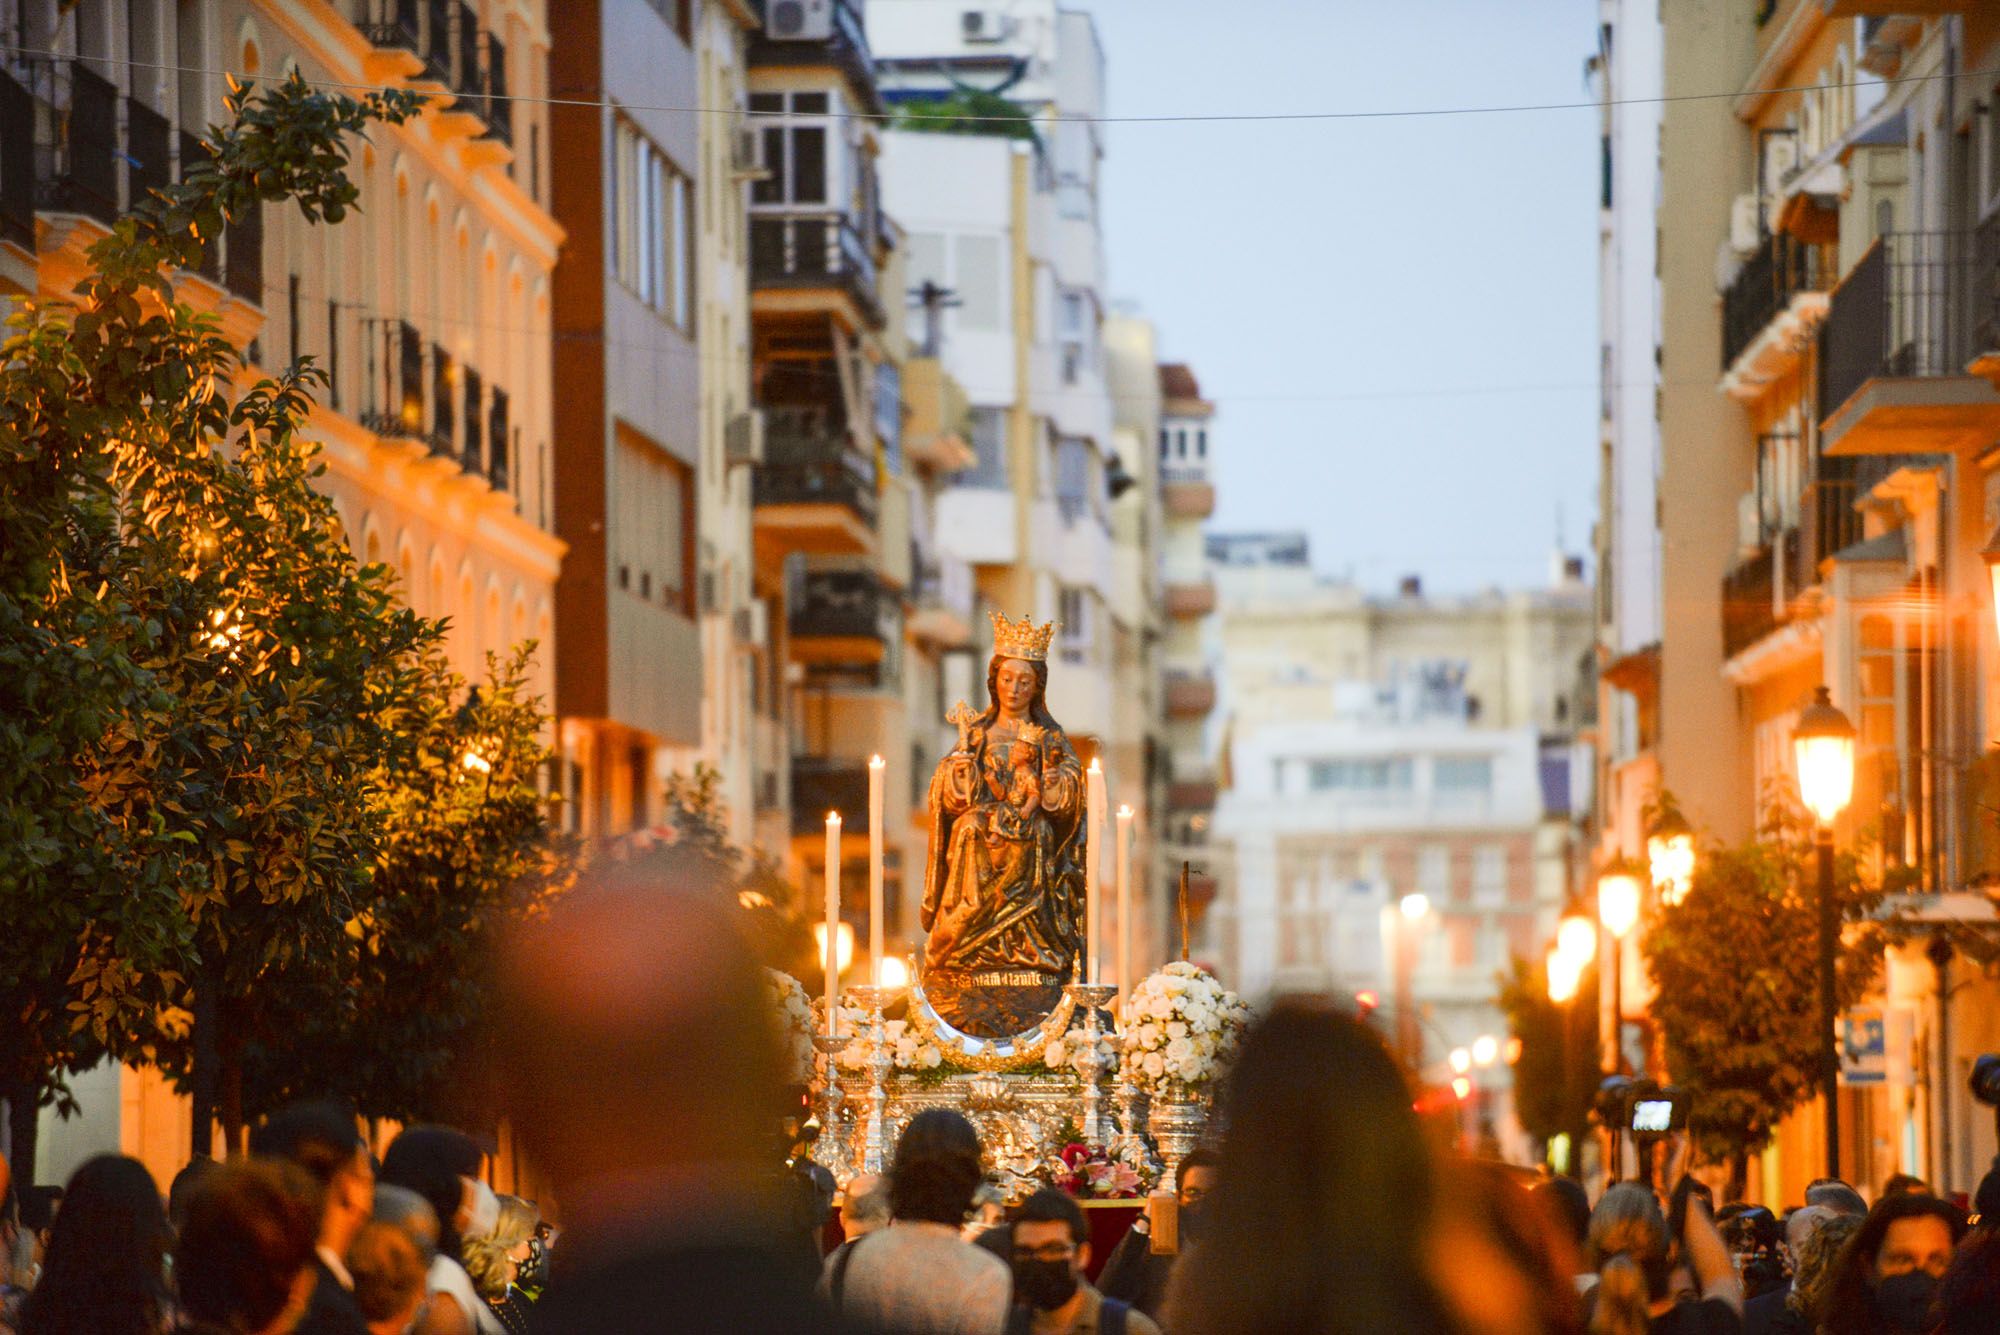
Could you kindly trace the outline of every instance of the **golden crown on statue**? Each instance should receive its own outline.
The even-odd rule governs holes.
[[[1041,662],[1046,660],[1048,646],[1059,624],[1051,621],[1037,627],[1029,616],[1013,622],[1003,613],[996,611],[990,614],[994,633],[994,653],[998,656]]]

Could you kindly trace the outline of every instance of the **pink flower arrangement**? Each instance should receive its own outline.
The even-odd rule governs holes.
[[[1049,1163],[1050,1177],[1054,1186],[1072,1196],[1080,1198],[1116,1199],[1137,1198],[1141,1193],[1144,1181],[1131,1166],[1114,1160],[1104,1147],[1070,1143]]]

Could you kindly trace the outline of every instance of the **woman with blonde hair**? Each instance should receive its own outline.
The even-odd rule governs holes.
[[[464,1263],[478,1293],[489,1311],[480,1315],[480,1330],[522,1335],[530,1330],[529,1308],[513,1287],[522,1266],[531,1256],[532,1242],[540,1217],[536,1205],[518,1197],[500,1195],[498,1218],[490,1233],[464,1241]]]
[[[1661,1206],[1649,1187],[1625,1182],[1608,1189],[1592,1212],[1588,1244],[1601,1280],[1594,1293],[1589,1328],[1592,1335],[1732,1335],[1741,1330],[1743,1291],[1726,1248],[1701,1198],[1691,1195],[1687,1202],[1679,1248],[1675,1249]],[[1685,1262],[1694,1276],[1698,1291],[1692,1302],[1673,1292],[1670,1281],[1677,1262]]]

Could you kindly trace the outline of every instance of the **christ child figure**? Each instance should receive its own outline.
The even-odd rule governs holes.
[[[1007,759],[1008,768],[1004,784],[997,776],[989,781],[994,795],[1003,799],[1003,804],[990,808],[989,830],[1002,839],[1012,841],[1030,837],[1032,818],[1040,810],[1043,729],[1035,724],[1023,724],[1009,747]],[[1001,845],[995,845],[995,858],[1004,856]]]

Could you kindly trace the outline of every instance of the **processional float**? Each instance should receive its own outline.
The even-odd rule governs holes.
[[[1117,983],[1101,981],[1107,788],[1097,760],[1085,766],[1045,704],[1052,625],[996,616],[984,711],[959,703],[948,716],[958,740],[930,777],[926,810],[931,832],[921,882],[924,947],[906,983],[891,986],[881,975],[881,764],[871,763],[870,840],[871,982],[837,992],[840,816],[828,817],[826,994],[811,1006],[797,981],[774,973],[771,982],[801,1068],[810,1062],[818,1133],[811,1154],[842,1183],[856,1173],[882,1171],[902,1124],[927,1107],[958,1109],[978,1128],[992,1175],[1014,1196],[1065,1170],[1086,1171],[1057,1157],[1079,1143],[1090,1153],[1087,1171],[1101,1194],[1136,1195],[1172,1173],[1203,1133],[1217,1080],[1247,1019],[1246,1007],[1201,969],[1182,959],[1140,981],[1130,976],[1130,809],[1116,816]]]

